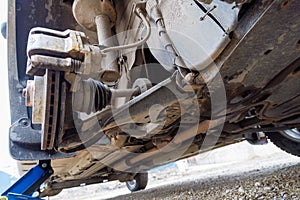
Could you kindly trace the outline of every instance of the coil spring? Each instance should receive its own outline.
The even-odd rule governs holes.
[[[73,59],[71,59],[71,71],[74,72],[78,72],[80,70],[82,63],[81,61]]]

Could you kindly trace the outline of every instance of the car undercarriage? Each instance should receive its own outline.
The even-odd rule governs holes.
[[[296,0],[211,0],[145,0],[58,0],[9,0],[8,43],[8,55],[11,119],[9,142],[12,157],[19,161],[21,171],[25,172],[39,160],[51,160],[54,173],[41,190],[41,196],[51,196],[66,188],[115,180],[126,182],[131,181],[152,168],[224,146],[246,140],[253,144],[265,144],[268,137],[280,148],[295,155],[300,155],[300,105],[300,2]]]

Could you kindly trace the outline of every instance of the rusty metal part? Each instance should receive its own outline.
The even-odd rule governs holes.
[[[37,77],[37,75],[34,79],[34,90],[33,97],[32,116],[32,123],[35,124],[43,124],[45,118],[46,102],[46,97],[47,91],[46,93],[47,87],[47,76],[41,77]]]
[[[97,15],[95,18],[95,23],[97,28],[98,42],[100,46],[109,47],[113,46],[114,45],[111,36],[112,38],[112,33],[111,29],[109,25],[110,25],[110,20],[108,16],[103,14],[101,15]]]
[[[110,24],[109,29],[113,27],[116,21],[117,17],[116,11],[115,10],[110,0],[75,0],[72,7],[73,15],[78,23],[85,28],[93,31],[97,31],[96,23],[95,22],[95,18],[100,15],[104,15],[108,17],[110,21]]]
[[[140,133],[145,134],[149,131],[149,127],[145,126],[154,118],[151,111],[153,106],[159,104],[163,108],[169,108],[166,112],[171,116],[166,118],[164,121],[166,127],[178,120],[182,114],[190,113],[196,120],[200,120],[197,114],[197,103],[194,97],[195,94],[191,92],[184,92],[178,88],[174,77],[172,77],[146,91],[129,102],[115,110],[107,109],[93,117],[81,121],[81,126],[77,127],[79,132],[85,132],[85,142],[75,148],[64,148],[69,152],[81,150],[89,147],[99,140],[103,132],[108,132],[115,129],[117,129],[113,132],[117,133],[121,130],[126,133],[129,134],[134,131],[129,125],[144,124],[138,127],[140,129]],[[161,129],[162,132],[166,132],[170,130],[167,128],[165,129]],[[88,130],[98,130],[93,132]],[[181,107],[177,107],[179,103]],[[98,128],[100,124],[101,130]],[[101,134],[96,133],[101,131]],[[143,103],[145,100],[147,103]],[[196,123],[193,120],[192,123]],[[153,123],[155,123],[154,119]]]
[[[170,141],[164,144],[168,146],[161,146],[161,148],[153,148],[143,153],[135,155],[136,154],[126,154],[130,156],[125,159],[121,160],[117,160],[117,162],[113,163],[113,167],[118,170],[125,171],[129,170],[133,168],[137,168],[142,165],[148,162],[152,159],[161,157],[162,155],[166,155],[170,160],[172,157],[172,149],[173,151],[175,147],[177,151],[180,151],[181,146],[180,145],[185,143],[188,140],[190,140],[194,138],[198,135],[205,134],[207,131],[215,128],[223,123],[224,119],[218,119],[214,120],[208,120],[204,121],[199,124],[195,125],[191,128],[189,128],[179,133]],[[177,155],[173,160],[174,161],[179,158],[178,157]],[[186,148],[185,146],[183,149]]]
[[[44,120],[42,126],[42,138],[41,149],[44,150],[52,150],[54,147],[55,140],[57,133],[57,128],[58,112],[59,102],[58,104],[59,98],[59,90],[58,90],[60,83],[60,73],[58,72],[47,70],[45,75],[46,77],[47,82],[45,82],[47,86],[46,94],[45,99],[45,115]]]
[[[256,109],[256,114],[262,122],[274,123],[280,125],[291,125],[300,123],[300,119],[299,115],[300,111],[298,106],[300,93],[299,86],[299,73],[297,73],[300,61],[297,45],[299,41],[299,35],[300,31],[299,26],[300,20],[300,16],[298,11],[300,4],[297,0],[289,1],[268,1],[258,2],[250,7],[249,12],[242,22],[237,28],[233,38],[234,42],[225,50],[216,62],[221,74],[224,78],[229,104],[227,112],[231,114],[247,112],[252,109]]]
[[[72,119],[70,116],[71,114],[68,109],[67,104],[68,106],[67,97],[67,92],[68,90],[67,83],[65,80],[61,85],[60,98],[60,102],[59,109],[60,117],[58,123],[58,128],[57,141],[58,147],[63,141],[63,137],[66,129],[67,129],[71,119]],[[71,123],[73,124],[72,121]]]
[[[112,95],[112,99],[115,99],[121,97],[129,97],[129,98],[131,97],[138,96],[141,92],[139,88],[136,88],[132,89],[111,89]]]
[[[116,36],[120,45],[131,44],[135,43],[138,41],[143,41],[145,37],[145,28],[144,21],[141,25],[141,19],[138,15],[133,12],[137,6],[143,9],[143,11],[146,6],[146,1],[139,1],[125,0],[120,1],[114,1],[115,6],[118,16],[115,28],[117,34]],[[139,47],[137,46],[129,49],[123,49],[122,54],[126,59],[126,63],[127,69],[131,70],[136,60],[137,56],[136,51]]]
[[[42,133],[41,150],[53,150],[54,146],[55,139],[57,135],[57,127],[59,100],[59,96],[60,74],[61,73],[49,70],[46,70],[45,76],[41,77],[35,77],[35,81],[28,81],[26,89],[24,89],[24,92],[26,100],[26,106],[32,107],[32,124],[42,124]]]
[[[30,65],[31,69],[28,69],[28,74],[33,74],[34,69],[33,68],[43,71],[46,69],[58,71],[75,72],[79,72],[82,64],[83,63],[79,60],[74,59],[70,58],[58,58],[50,56],[36,55],[34,55],[30,57]]]
[[[77,22],[82,26],[90,30],[97,32],[98,38],[98,44],[105,48],[114,46],[114,39],[112,36],[112,32],[111,28],[115,25],[116,19],[116,12],[114,7],[111,2],[112,1],[106,0],[75,0],[73,4],[73,14]],[[102,69],[101,76],[101,80],[104,82],[116,82],[120,77],[119,69],[117,61],[118,53],[113,51],[105,53],[105,58],[101,64]]]
[[[49,69],[59,71],[63,71],[80,73],[89,75],[90,74],[98,74],[102,71],[101,64],[103,57],[100,48],[95,46],[88,43],[88,39],[84,33],[75,31],[68,30],[62,32],[44,28],[33,28],[30,32],[28,40],[27,51],[28,59],[27,74],[33,76],[35,75],[40,76],[44,75],[45,69]]]
[[[225,59],[217,63],[217,66],[212,67],[212,73],[204,72],[208,74],[211,80],[212,75],[220,68],[226,84],[230,105],[229,110],[230,114],[235,116],[232,122],[236,122],[237,127],[234,127],[233,131],[238,129],[242,121],[250,110],[256,109],[252,113],[257,114],[262,117],[261,120],[250,125],[258,125],[261,123],[276,123],[281,124],[294,123],[299,125],[299,95],[299,47],[299,19],[297,10],[299,10],[299,1],[295,0],[285,1],[267,1],[256,1],[257,7],[261,7],[262,11],[258,16],[259,12],[251,7],[250,11],[245,19],[250,18],[248,21],[243,18],[240,25],[237,30],[233,35],[233,41],[225,52],[219,59]],[[126,156],[118,151],[112,153],[110,151],[98,148],[95,155],[105,151],[112,154],[106,157],[101,155],[97,157],[98,161],[85,161],[81,154],[77,155],[73,158],[74,162],[65,163],[63,168],[61,163],[57,164],[57,178],[66,179],[79,178],[88,182],[85,178],[94,176],[98,173],[100,169],[106,167],[102,163],[102,159],[108,163],[117,161],[126,160]],[[171,112],[176,114],[171,124],[175,128],[178,124],[174,122],[178,114],[177,106],[172,103],[172,99],[164,89],[159,94],[156,89],[151,91],[157,95],[151,98],[148,93],[143,94],[127,104],[125,107],[130,109],[134,119],[127,118],[126,123],[133,123],[147,116],[147,107],[146,103],[163,101],[165,106],[170,108]],[[81,162],[91,162],[84,167],[92,167],[88,169],[82,168],[76,172],[77,177],[65,177],[63,173],[68,176],[67,172],[70,166],[74,166],[75,161]],[[218,146],[236,142],[241,139],[239,130],[234,136],[227,133],[222,134]],[[112,128],[106,132],[112,131],[112,135],[122,131],[118,129],[117,125],[111,120],[108,124]],[[148,144],[137,145],[137,143],[132,143],[134,152],[145,148]],[[191,77],[195,82],[206,83],[200,76],[195,78]],[[166,128],[159,133],[166,133],[170,136],[171,130]],[[125,145],[126,138],[120,139],[119,147]],[[123,116],[122,108],[116,111],[119,117]],[[200,143],[202,138],[200,133],[195,140]],[[102,120],[106,120],[105,115],[102,113],[98,115]],[[204,88],[203,92],[201,98],[210,98],[203,94],[207,92]],[[267,129],[250,129],[249,131],[254,132]],[[24,129],[18,129],[17,132],[25,134]],[[149,123],[149,119],[144,119],[141,123]],[[39,139],[39,131],[33,136]],[[198,153],[197,149],[187,156]],[[171,103],[167,103],[163,98],[168,98]],[[161,159],[163,156],[153,156],[157,159]],[[62,182],[59,187],[67,187]],[[209,108],[209,105],[201,104],[202,106]],[[164,161],[156,164],[161,164],[169,160],[162,160]],[[15,62],[9,66],[17,66]],[[149,161],[149,158],[145,157],[145,162]],[[10,80],[17,80],[16,76]],[[112,171],[105,170],[108,174]],[[271,2],[268,6],[265,2]],[[11,51],[17,48],[10,48]],[[91,169],[90,173],[84,173],[90,170]],[[194,146],[199,143],[194,142]],[[52,177],[55,182],[56,177]],[[243,82],[248,85],[242,85]],[[13,59],[14,55],[9,58]],[[14,34],[14,30],[10,33]],[[17,90],[14,86],[13,90]],[[25,120],[24,124],[28,124]]]
[[[138,123],[149,123],[149,111],[153,105],[157,104],[157,103],[163,107],[167,107],[173,105],[179,101],[188,100],[192,101],[194,97],[194,93],[184,92],[178,88],[176,82],[173,77],[153,87],[149,90],[143,93],[139,96],[134,99],[123,106],[114,111],[114,116],[106,123],[105,128],[109,129],[122,126],[122,125],[127,124],[131,122]],[[146,104],[142,102],[149,102]],[[187,112],[189,110],[183,110]]]
[[[31,80],[29,80],[28,79],[27,84],[25,89],[23,89],[23,93],[22,94],[25,99],[25,105],[28,107],[32,107],[34,99],[33,95],[34,95],[35,82]]]
[[[144,13],[144,11],[139,7],[135,7],[135,9],[134,10],[137,15],[138,16],[140,17],[145,26],[147,31],[145,35],[138,41],[133,43],[121,45],[119,46],[110,47],[103,49],[103,51],[101,52],[105,53],[113,51],[117,51],[129,49],[144,45],[147,42],[151,35],[151,29],[150,24]]]
[[[168,145],[170,145],[170,148],[172,148],[172,146],[176,146],[182,143],[187,140],[192,138],[199,134],[202,134],[207,132],[208,130],[216,127],[222,123],[223,123],[223,120],[206,120],[208,121],[204,121],[197,125],[196,125],[189,129],[184,131],[184,132],[178,134],[178,136],[173,139]],[[130,160],[129,159],[129,163],[133,165],[136,163],[143,162],[144,160],[154,156],[161,153],[161,151],[154,149],[150,150],[150,151],[135,157]]]
[[[101,76],[101,80],[105,82],[115,82],[120,78],[119,67],[117,61],[118,54],[114,51],[110,51],[112,52],[108,52],[105,54],[105,58],[101,64],[102,68],[103,68]],[[114,46],[114,40],[113,42],[112,32],[109,26],[110,24],[110,20],[108,16],[104,15],[99,15],[95,17],[95,22],[97,27],[98,41],[100,46],[106,47],[110,47]]]
[[[40,151],[41,136],[42,134],[39,126],[30,123],[31,115],[31,108],[24,106],[24,99],[22,99],[22,91],[25,86],[26,88],[26,81],[30,78],[26,74],[27,57],[26,52],[26,48],[29,32],[32,27],[41,26],[46,26],[50,28],[71,29],[75,29],[75,20],[73,19],[71,9],[66,8],[61,2],[56,4],[49,1],[26,1],[13,0],[8,2],[9,17],[8,18],[7,36],[8,42],[8,61],[9,71],[8,69],[11,115],[11,122],[12,126],[10,130],[10,152],[12,157],[17,160],[45,160],[71,157],[65,154],[65,155],[51,151]],[[20,125],[23,123],[16,123],[21,119],[26,123],[24,119],[28,120],[28,127],[24,128]]]

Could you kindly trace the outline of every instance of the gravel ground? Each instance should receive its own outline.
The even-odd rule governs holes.
[[[215,151],[215,153],[200,157],[201,164],[195,163],[190,164],[183,169],[175,165],[172,167],[149,171],[149,182],[146,190],[133,193],[129,192],[124,183],[114,182],[64,190],[59,196],[49,198],[52,200],[64,199],[81,200],[98,200],[109,199],[114,200],[147,199],[163,199],[167,200],[176,199],[235,199],[240,200],[247,199],[268,199],[279,200],[300,199],[300,158],[295,157],[281,151],[271,145],[257,147],[253,147],[254,151],[246,144],[241,144]],[[230,155],[231,151],[240,153],[240,158],[234,158],[229,162],[219,162],[223,160],[230,160],[229,157],[225,157],[224,153]],[[247,148],[246,154],[241,152]],[[207,163],[203,163],[206,159]]]
[[[125,200],[132,199],[164,199],[168,200],[175,199],[235,199],[239,200],[248,199],[271,199],[276,200],[291,199],[295,200],[300,198],[300,164],[286,167],[288,166],[281,165],[274,168],[267,168],[267,169],[251,171],[243,174],[226,175],[210,178],[203,180],[200,179],[192,181],[184,181],[180,183],[174,183],[169,185],[159,186],[143,191],[116,197],[111,199]]]

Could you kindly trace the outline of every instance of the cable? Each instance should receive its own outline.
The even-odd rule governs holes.
[[[151,30],[149,21],[146,18],[143,13],[141,8],[137,8],[136,11],[137,15],[141,18],[147,29],[147,33],[145,37],[140,41],[130,44],[117,46],[113,47],[109,47],[105,49],[102,50],[103,53],[107,53],[111,51],[117,51],[127,49],[134,48],[142,45],[146,43],[146,42],[149,38],[151,34]]]

